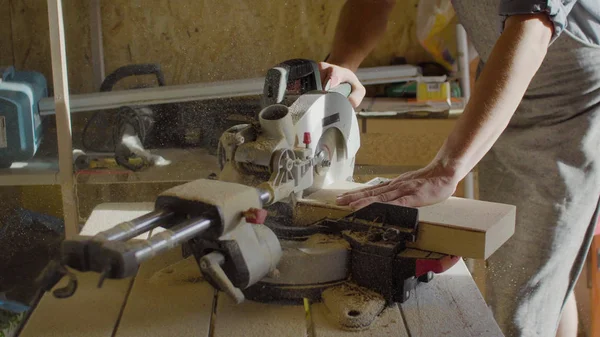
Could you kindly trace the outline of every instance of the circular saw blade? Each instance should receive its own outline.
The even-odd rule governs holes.
[[[310,190],[315,191],[321,189],[326,186],[331,184],[337,180],[341,179],[341,175],[343,174],[343,161],[345,157],[345,146],[344,139],[339,130],[333,128],[329,128],[323,134],[320,139],[315,150],[315,154],[320,157],[319,161],[315,167],[315,171],[313,184]]]

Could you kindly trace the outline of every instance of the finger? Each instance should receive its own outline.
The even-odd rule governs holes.
[[[319,62],[318,65],[322,84],[323,88],[329,80],[332,70],[332,65],[326,62]]]
[[[369,197],[356,200],[350,203],[349,206],[354,209],[359,209],[369,205],[376,202],[381,203],[388,203],[396,200],[404,196],[404,191],[400,189],[392,189],[392,190],[382,193]]]
[[[362,190],[355,191],[355,192],[340,196],[336,199],[336,203],[343,206],[348,205],[353,202],[360,199],[372,197],[380,194],[388,192],[395,187],[387,184],[386,186],[378,186],[377,188],[373,188]]]
[[[353,108],[357,108],[359,106],[366,94],[366,90],[364,86],[362,84],[358,83],[358,85],[351,83],[352,88],[352,92],[351,93],[348,97],[348,99],[353,107]]]
[[[389,204],[406,207],[417,207],[418,202],[418,197],[414,195],[406,195],[389,202]]]
[[[367,191],[380,188],[388,185],[393,181],[388,181],[375,185],[363,188],[359,190],[354,190],[345,192],[341,194],[339,195],[342,196],[343,196],[356,193],[358,191]]]

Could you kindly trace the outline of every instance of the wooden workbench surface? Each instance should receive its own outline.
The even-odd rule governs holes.
[[[246,302],[236,306],[224,294],[215,292],[208,283],[202,280],[197,266],[192,259],[182,260],[180,250],[176,249],[143,263],[135,279],[105,280],[103,288],[97,289],[98,274],[78,274],[79,288],[73,297],[60,300],[48,294],[44,295],[24,325],[19,337],[73,337],[77,336],[96,337],[188,337],[234,337],[239,336],[250,337],[261,336],[296,337],[313,336],[322,337],[387,336],[399,337],[472,336],[503,336],[466,267],[462,261],[446,272],[436,276],[432,282],[419,285],[407,302],[387,308],[368,330],[350,332],[339,329],[326,318],[325,307],[320,303],[310,304],[310,316],[302,306],[287,306]],[[82,232],[85,236],[104,230],[122,221],[131,219],[152,210],[152,203],[101,204],[93,212]]]

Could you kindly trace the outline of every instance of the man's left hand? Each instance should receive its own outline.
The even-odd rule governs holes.
[[[452,175],[447,174],[442,170],[434,166],[430,166],[419,170],[405,173],[392,180],[385,183],[359,190],[345,193],[337,197],[336,203],[341,206],[349,206],[354,209],[359,209],[376,202],[392,204],[409,207],[420,207],[435,204],[443,201],[448,198],[455,192],[458,182]]]

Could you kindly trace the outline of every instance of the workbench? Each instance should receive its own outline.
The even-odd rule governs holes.
[[[78,273],[79,287],[74,296],[67,299],[56,299],[50,293],[44,294],[21,327],[19,337],[66,337],[77,336],[96,337],[129,336],[133,337],[204,336],[218,337],[255,336],[275,336],[288,337],[315,336],[319,337],[390,336],[432,337],[439,336],[503,336],[490,311],[462,260],[445,273],[436,275],[430,283],[419,285],[407,302],[386,308],[369,329],[361,331],[344,331],[329,322],[326,316],[326,309],[322,303],[310,303],[308,312],[303,305],[287,305],[265,304],[247,301],[237,306],[225,294],[217,292],[203,279],[193,258],[184,259],[179,248],[142,263],[136,277],[122,280],[106,280],[101,288],[97,289],[98,273]],[[153,203],[109,203],[96,206],[80,235],[91,235],[109,228],[120,222],[138,217],[153,210]],[[64,279],[57,287],[67,284]]]

